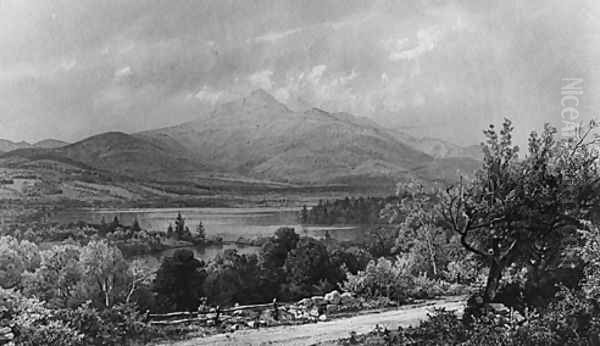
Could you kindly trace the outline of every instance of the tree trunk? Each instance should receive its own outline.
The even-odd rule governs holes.
[[[432,266],[432,269],[434,278],[437,278],[438,272],[436,262],[435,254],[433,246],[433,242],[432,238],[431,231],[432,230],[428,229],[426,235],[426,242]]]
[[[495,298],[500,282],[503,270],[502,266],[495,261],[492,261],[492,263],[490,266],[484,297],[484,301],[487,303],[493,302]]]

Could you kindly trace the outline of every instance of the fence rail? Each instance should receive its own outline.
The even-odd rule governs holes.
[[[260,312],[271,309],[277,314],[279,306],[275,301],[274,303],[256,304],[251,305],[235,306],[230,308],[220,309],[219,307],[213,308],[209,311],[181,312],[174,312],[162,314],[149,314],[150,324],[157,325],[174,325],[188,323],[194,323],[203,322],[207,323],[212,320],[216,323],[225,322],[233,317],[227,314],[239,311],[254,310]]]

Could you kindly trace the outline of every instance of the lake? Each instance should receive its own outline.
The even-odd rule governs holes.
[[[293,227],[300,236],[309,236],[320,239],[325,237],[326,232],[336,240],[344,241],[357,239],[361,228],[354,226],[304,226],[299,223],[297,217],[301,208],[245,207],[243,208],[150,208],[128,209],[77,209],[59,212],[52,217],[53,221],[64,224],[72,222],[84,221],[90,223],[100,223],[103,219],[109,223],[116,215],[122,224],[127,225],[132,224],[136,218],[143,229],[166,232],[169,224],[174,225],[174,220],[180,211],[187,225],[193,231],[201,221],[205,228],[207,237],[216,236],[221,237],[226,241],[234,241],[242,237],[248,239],[271,236],[279,227]],[[249,253],[256,252],[258,248],[249,246],[242,246],[235,244],[226,244],[221,247],[193,248],[197,257],[207,260],[228,249],[237,249],[242,253]],[[166,250],[163,254],[169,254],[173,250]]]

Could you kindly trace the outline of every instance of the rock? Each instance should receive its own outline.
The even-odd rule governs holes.
[[[323,314],[319,316],[318,319],[320,321],[327,321],[327,315]]]
[[[329,315],[333,314],[337,312],[338,312],[338,306],[334,304],[328,304],[326,307],[326,313]]]
[[[248,327],[253,329],[257,328],[257,324],[256,321],[248,321],[247,324]]]
[[[499,303],[490,303],[489,305],[491,309],[492,309],[494,313],[502,315],[506,315],[510,314],[510,309],[503,304]]]
[[[341,297],[340,293],[336,290],[326,294],[324,298],[328,303],[332,304],[337,305],[340,303]]]
[[[340,300],[341,304],[346,306],[351,306],[356,304],[356,299],[351,292],[345,292],[340,295]]]
[[[325,302],[325,298],[322,296],[313,296],[311,299],[313,304],[317,306],[323,305]]]
[[[313,305],[313,304],[312,300],[309,298],[305,298],[301,300],[296,304],[300,306],[309,307]]]
[[[309,316],[318,317],[319,317],[320,313],[319,314],[319,309],[317,307],[313,307],[309,312]]]

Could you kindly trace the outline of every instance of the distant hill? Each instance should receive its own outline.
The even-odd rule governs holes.
[[[19,142],[14,142],[4,139],[0,139],[0,152],[7,152],[19,149],[32,148],[56,148],[61,147],[69,143],[58,140],[52,139],[47,139],[31,144],[27,142],[23,141]]]
[[[67,142],[62,141],[54,139],[47,139],[36,142],[32,146],[32,147],[39,148],[57,148],[69,145],[69,143]]]
[[[14,150],[23,148],[27,148],[31,146],[29,143],[25,142],[13,142],[8,140],[2,139],[0,139],[0,151],[4,152],[8,152]]]
[[[212,112],[203,114],[196,120],[175,126],[132,134],[117,132],[103,133],[72,144],[49,140],[30,145],[22,143],[20,148],[0,156],[6,162],[16,162],[12,158],[43,162],[54,161],[69,165],[148,180],[206,181],[213,182],[215,177],[230,177],[231,181],[261,181],[270,184],[286,183],[298,185],[340,184],[348,186],[390,185],[405,177],[413,176],[429,180],[453,180],[460,174],[469,174],[478,164],[474,151],[437,140],[430,139],[420,140],[382,127],[373,121],[346,113],[330,113],[315,107],[302,111],[293,111],[263,90],[257,90],[244,98],[217,106]]]
[[[424,138],[417,138],[401,131],[392,131],[397,135],[399,139],[416,149],[428,154],[437,159],[452,158],[470,158],[479,161],[482,159],[482,153],[480,145],[475,145],[464,147],[439,139],[426,137]]]

